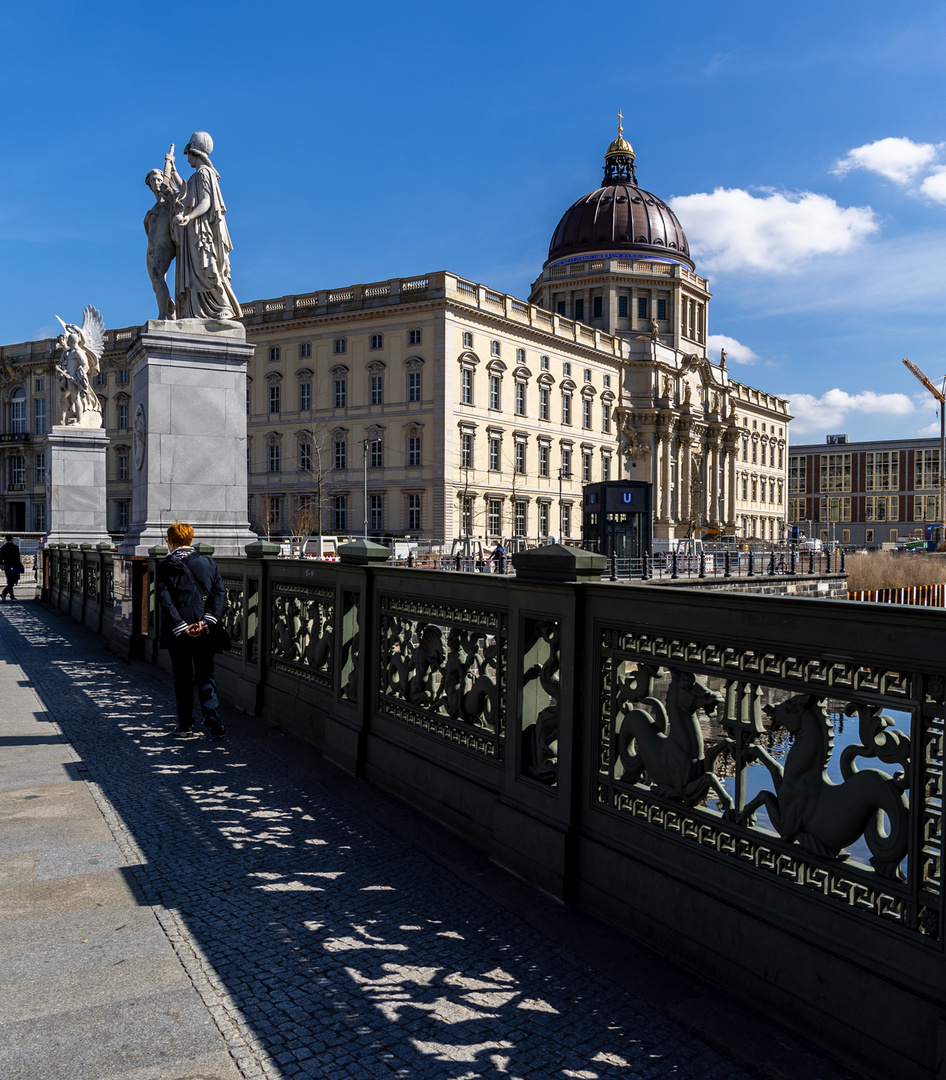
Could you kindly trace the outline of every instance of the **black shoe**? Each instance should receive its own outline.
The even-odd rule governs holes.
[[[193,735],[192,726],[192,721],[190,722],[179,721],[174,734],[181,737]]]
[[[221,739],[225,737],[225,729],[218,719],[215,715],[209,715],[204,718],[204,723],[213,739]]]

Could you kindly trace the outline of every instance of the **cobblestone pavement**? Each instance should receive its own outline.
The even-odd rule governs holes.
[[[378,1077],[512,1080],[516,1078],[655,1078],[744,1080],[761,1075],[648,999],[646,984],[631,993],[529,922],[408,841],[410,829],[391,829],[343,793],[369,786],[344,777],[340,790],[306,766],[304,749],[249,718],[229,717],[227,741],[175,740],[173,693],[164,672],[141,663],[124,664],[106,651],[101,640],[73,622],[30,603],[0,609],[0,650],[22,670],[73,750],[145,904],[151,906],[243,1076],[366,1080]],[[808,1078],[843,1075],[811,1065],[800,1073]],[[391,820],[409,813],[389,800]],[[535,898],[536,911],[552,908],[547,898]]]

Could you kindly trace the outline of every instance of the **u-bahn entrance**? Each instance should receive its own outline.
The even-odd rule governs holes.
[[[614,556],[619,559],[638,559],[650,554],[652,549],[652,484],[638,481],[607,481],[583,486],[582,538],[584,547],[609,557]]]

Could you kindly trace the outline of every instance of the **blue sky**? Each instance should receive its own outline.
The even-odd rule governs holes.
[[[151,198],[143,179],[174,141],[178,154],[195,128],[211,132],[233,240],[232,279],[242,300],[447,269],[524,299],[545,258],[552,230],[568,205],[597,186],[619,108],[635,151],[640,185],[673,203],[701,272],[711,278],[710,343],[727,346],[734,377],[793,399],[792,442],[822,441],[826,433],[847,432],[853,438],[899,438],[939,430],[933,400],[899,362],[907,355],[934,379],[946,376],[946,120],[946,5],[921,1],[901,10],[868,0],[823,2],[590,6],[571,3],[269,3],[36,3],[5,16],[0,168],[0,342],[8,344],[54,334],[56,314],[75,319],[87,302],[98,305],[110,327],[138,324],[155,315],[141,223]]]

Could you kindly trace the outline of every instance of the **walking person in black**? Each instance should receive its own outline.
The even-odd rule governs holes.
[[[11,601],[15,599],[14,588],[24,570],[21,560],[19,547],[13,541],[13,534],[7,534],[3,545],[0,549],[0,562],[6,578],[6,585],[0,594],[0,600],[6,601],[8,593]]]
[[[225,730],[219,720],[211,629],[221,617],[225,599],[225,590],[216,564],[211,558],[198,554],[192,546],[194,531],[190,524],[176,523],[167,530],[169,553],[158,565],[156,576],[157,595],[162,609],[160,645],[169,650],[175,689],[178,719],[177,735],[190,734],[194,721],[194,689],[198,693],[203,721],[213,738],[223,738]]]

